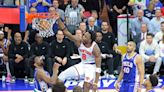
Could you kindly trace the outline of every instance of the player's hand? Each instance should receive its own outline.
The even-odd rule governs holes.
[[[115,82],[114,86],[117,91],[119,91],[119,83],[117,82]]]
[[[138,87],[137,92],[141,92],[141,90],[143,89],[139,88]]]
[[[0,42],[0,47],[3,47],[4,45],[4,43],[2,42]]]
[[[57,71],[61,65],[58,63],[54,63],[53,68],[54,71]]]

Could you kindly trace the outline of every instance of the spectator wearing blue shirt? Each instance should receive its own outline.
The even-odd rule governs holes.
[[[150,21],[152,28],[153,29],[151,33],[153,33],[155,36],[156,33],[161,31],[161,22],[163,22],[164,20],[164,18],[162,18],[162,14],[160,9],[157,9],[155,12],[155,17]]]
[[[160,0],[152,0],[154,2],[155,4],[155,8],[158,9],[162,8],[163,6],[163,5]],[[151,1],[151,0],[147,0],[146,1],[146,7],[148,7],[148,6]]]
[[[51,5],[51,0],[32,0],[28,1],[30,2],[30,7],[35,7],[37,10],[37,12],[48,12],[48,10]]]
[[[142,15],[144,15],[144,14],[143,10],[138,10],[137,13],[137,17],[132,20],[132,33],[133,37],[141,33],[140,27],[141,29],[141,24],[145,23],[146,24],[148,25],[148,29],[151,33],[152,28],[150,24],[150,20]]]

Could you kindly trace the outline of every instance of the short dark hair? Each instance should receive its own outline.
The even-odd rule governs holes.
[[[96,40],[96,33],[93,31],[87,31],[90,33],[92,42]]]
[[[53,92],[65,92],[66,88],[64,84],[64,82],[57,82],[54,86],[53,84],[52,91]]]
[[[163,22],[162,20],[161,25],[164,24],[164,20]]]
[[[158,85],[158,79],[156,75],[150,75],[149,78],[152,85],[154,87]]]
[[[146,37],[147,36],[149,36],[153,37],[155,36],[151,33],[147,33]]]

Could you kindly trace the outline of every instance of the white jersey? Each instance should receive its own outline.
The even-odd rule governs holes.
[[[163,57],[164,57],[164,44],[161,40],[159,44],[160,50],[160,56]]]
[[[81,43],[79,49],[78,47],[79,54],[83,63],[90,64],[94,64],[95,62],[95,57],[92,52],[93,52],[93,49],[96,44],[96,42],[92,42],[92,43],[91,47],[87,48],[88,47],[85,47],[83,43]]]

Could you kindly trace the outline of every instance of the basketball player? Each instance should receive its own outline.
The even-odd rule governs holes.
[[[136,45],[133,41],[129,41],[127,45],[127,53],[123,56],[122,61],[122,68],[119,76],[116,82],[115,81],[115,86],[116,90],[118,90],[120,92],[141,92],[141,88],[143,83],[144,77],[144,64],[142,60],[142,57],[135,52],[136,46]],[[119,84],[121,81],[122,79],[123,81],[120,88],[119,89]]]
[[[69,68],[64,71],[60,74],[58,78],[63,81],[64,81],[69,77],[77,77],[84,76],[84,92],[89,92],[89,91],[92,85],[93,91],[94,92],[96,92],[97,88],[97,84],[99,80],[99,76],[101,72],[101,53],[99,48],[95,41],[95,38],[96,36],[94,32],[87,32],[83,35],[81,39],[80,38],[76,36],[71,34],[66,27],[63,22],[59,19],[57,21],[60,29],[63,30],[64,35],[66,36],[77,45],[79,53],[81,59],[81,63],[80,63]]]
[[[0,31],[0,65],[3,64],[7,65],[6,66],[7,74],[6,82],[10,82],[11,80],[11,76],[9,68],[8,58],[7,54],[8,56],[8,51],[10,43],[10,41],[8,41],[8,40],[4,38],[4,32],[2,31]]]
[[[151,75],[147,77],[144,83],[144,85],[146,88],[146,92],[155,92],[155,90],[153,88],[158,85],[158,79],[156,75]]]
[[[48,72],[44,70],[43,65],[44,65],[43,60],[44,59],[40,56],[36,56],[34,59],[35,73],[34,74],[35,84],[34,82],[35,87],[34,92],[40,92],[38,91],[45,92],[48,90],[48,86],[56,83],[57,81],[57,79],[58,69],[60,65],[56,63],[54,64],[53,69],[53,74],[51,78]]]

